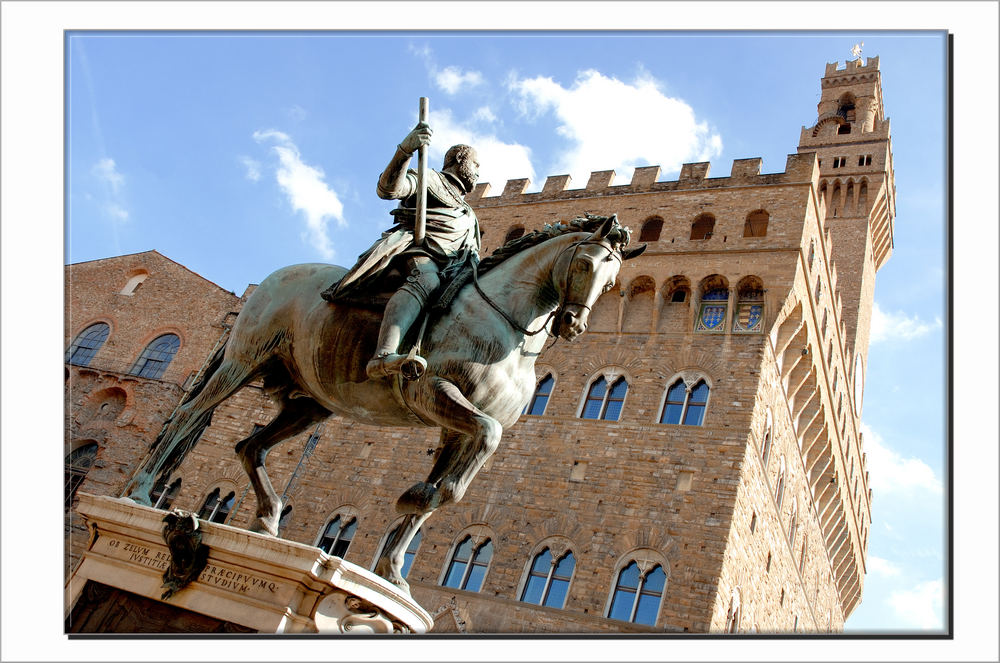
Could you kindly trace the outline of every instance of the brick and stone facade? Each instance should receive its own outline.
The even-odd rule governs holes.
[[[615,184],[613,171],[594,172],[584,188],[571,189],[568,176],[549,177],[539,193],[526,193],[528,180],[510,180],[497,197],[482,183],[469,196],[485,228],[484,255],[521,228],[529,230],[586,213],[617,214],[650,248],[623,266],[616,287],[597,301],[588,332],[571,344],[560,340],[542,354],[535,373],[554,381],[543,413],[521,416],[460,503],[441,509],[427,522],[408,576],[413,595],[435,618],[437,632],[837,632],[861,599],[870,516],[868,479],[860,429],[861,394],[876,271],[891,254],[894,194],[888,120],[884,118],[877,58],[826,66],[816,126],[803,128],[797,153],[789,155],[783,173],[760,174],[761,159],[737,159],[728,177],[709,177],[709,163],[685,164],[677,180],[659,182],[659,167],[637,168],[629,184]],[[154,252],[68,266],[67,345],[94,320],[108,321],[112,333],[89,367],[67,366],[67,444],[94,439],[101,449],[80,490],[116,495],[245,299],[222,290]],[[291,508],[280,532],[284,538],[315,545],[332,517],[357,518],[358,526],[345,558],[370,568],[395,521],[395,499],[430,470],[438,431],[370,427],[333,417],[274,449],[267,461],[272,483]],[[226,523],[247,528],[256,504],[232,447],[275,414],[259,385],[250,385],[216,410],[211,425],[166,484],[182,479],[173,506],[197,511],[212,490],[235,494]],[[654,624],[646,625],[608,618],[615,583],[632,560],[644,574],[659,567],[667,576]],[[534,556],[547,548],[558,558],[570,550],[576,562],[563,608],[541,607],[521,601]],[[493,544],[493,554],[479,592],[441,586],[452,554],[467,535]],[[166,378],[154,381],[127,375],[129,363],[164,329],[184,339]],[[590,386],[602,377],[609,386],[623,377],[628,386],[616,420],[581,418]],[[690,404],[701,383],[709,389],[700,425],[660,422],[670,387],[679,383]],[[138,269],[150,274],[133,296],[117,294]],[[111,394],[116,413],[101,419],[92,414]]]

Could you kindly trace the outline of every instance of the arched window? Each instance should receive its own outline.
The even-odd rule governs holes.
[[[580,416],[585,419],[594,419],[614,421],[618,421],[629,385],[623,376],[618,378],[608,390],[606,378],[601,376],[592,383],[582,412]]]
[[[148,277],[150,275],[146,272],[139,272],[130,278],[119,294],[132,296],[135,292]]]
[[[643,574],[636,561],[632,560],[619,572],[607,618],[655,626],[666,581],[666,575],[659,563]]]
[[[350,545],[357,528],[357,518],[349,515],[336,515],[326,526],[317,545],[323,551],[333,556],[343,558]]]
[[[680,378],[668,389],[660,419],[660,423],[667,424],[680,424],[697,426],[702,425],[710,389],[704,379],[699,381],[690,390],[684,380]]]
[[[800,575],[804,573],[805,562],[806,560],[808,539],[804,537],[802,546],[798,568]]]
[[[167,488],[166,483],[167,476],[165,476],[155,484],[151,492],[150,497],[154,508],[165,510],[169,510],[181,487],[181,478],[176,478]]]
[[[703,214],[698,216],[692,224],[690,238],[692,240],[705,240],[710,239],[713,233],[715,222],[715,218],[710,214]]]
[[[520,238],[525,234],[525,229],[522,225],[517,225],[509,229],[504,239],[504,244]]]
[[[198,516],[201,519],[216,523],[224,523],[232,507],[235,500],[235,491],[228,492],[224,497],[220,497],[221,493],[221,489],[217,487],[207,496],[203,505],[199,511]]]
[[[401,571],[402,578],[406,578],[414,560],[422,540],[422,531],[418,530],[408,545],[404,553],[404,559]],[[401,524],[395,526],[385,538],[376,560],[380,558],[385,551],[385,548],[394,537],[401,526]]]
[[[94,442],[89,442],[72,451],[65,459],[65,504],[67,508],[71,505],[77,491],[92,466],[98,452],[98,444]]]
[[[769,214],[763,210],[756,210],[749,214],[745,222],[743,237],[762,237],[766,236],[769,219]]]
[[[493,553],[492,541],[488,538],[476,546],[471,535],[467,535],[455,549],[442,585],[448,587],[477,592],[481,590]]]
[[[851,95],[847,93],[839,102],[837,114],[847,122],[855,122],[856,113],[855,102],[855,98]]]
[[[661,234],[663,223],[663,219],[659,217],[652,217],[645,222],[642,227],[640,233],[639,242],[654,242],[659,240]]]
[[[761,280],[754,275],[743,278],[737,288],[737,301],[733,324],[733,331],[737,333],[762,333],[764,328],[763,322],[764,316],[764,288]]]
[[[538,384],[531,400],[524,410],[524,414],[535,415],[543,415],[554,385],[554,380],[551,374],[547,374]]]
[[[165,334],[153,340],[144,350],[130,372],[133,375],[146,378],[158,379],[163,375],[178,349],[180,344],[179,338],[173,334]]]
[[[761,459],[765,472],[765,476],[768,476],[766,471],[772,444],[773,430],[772,418],[771,411],[768,409],[765,431],[761,447]]]
[[[738,588],[733,590],[727,614],[727,620],[725,628],[725,633],[734,633],[739,632],[741,615],[741,602]]]
[[[699,287],[701,303],[699,312],[694,331],[705,331],[724,332],[729,298],[729,286],[725,278],[719,275],[713,275],[703,280]]]
[[[786,468],[784,455],[780,459],[779,471],[775,488],[775,499],[779,511],[782,504],[784,490],[785,476],[785,468]]]
[[[67,353],[66,361],[71,364],[86,367],[105,342],[110,332],[110,326],[100,321],[88,327],[76,337]]]
[[[575,566],[575,558],[572,552],[568,551],[558,559],[554,559],[549,548],[544,548],[534,559],[520,601],[562,609],[564,605]]]
[[[808,253],[807,264],[809,269],[812,270],[815,254],[815,240],[810,240],[810,243]]]

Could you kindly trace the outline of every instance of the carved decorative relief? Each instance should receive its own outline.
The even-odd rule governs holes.
[[[410,629],[400,621],[396,620],[372,603],[356,596],[338,591],[324,598],[317,607],[315,618],[317,629],[320,633],[371,634],[411,633]]]

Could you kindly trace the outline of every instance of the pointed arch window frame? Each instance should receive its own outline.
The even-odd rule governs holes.
[[[664,425],[704,426],[708,410],[708,405],[711,399],[712,384],[706,375],[699,373],[692,373],[671,377],[663,397],[657,422]],[[703,394],[695,392],[704,385],[704,400],[693,400]],[[692,420],[690,416],[692,412],[696,412],[697,421]],[[679,388],[683,384],[684,393],[681,397]],[[691,408],[701,408],[695,411]]]
[[[571,549],[561,551],[545,545],[538,553],[531,558],[519,600],[530,604],[561,609],[565,607],[576,566],[576,559]],[[529,594],[537,594],[538,601],[530,600]]]
[[[485,584],[485,580],[488,575],[495,552],[491,536],[484,536],[472,533],[466,533],[453,548],[439,584],[443,587],[473,592],[480,592]],[[476,588],[471,588],[474,583]]]
[[[347,554],[356,532],[359,520],[357,515],[349,511],[338,511],[325,524],[315,545],[329,555],[342,558]],[[331,531],[336,525],[336,532]]]
[[[523,410],[522,414],[532,416],[543,416],[545,413],[553,392],[555,383],[555,378],[553,372],[548,372],[543,378],[536,383],[536,387],[530,400]]]
[[[612,587],[605,612],[605,618],[654,626],[659,619],[659,614],[663,606],[663,600],[669,579],[666,561],[644,559],[633,556],[616,567],[615,580]],[[644,596],[647,600],[656,596],[656,605],[652,613],[654,617],[652,622],[647,620],[637,621],[640,609],[645,613],[650,612],[642,605]],[[637,572],[636,585],[623,585],[623,576],[635,566]],[[650,579],[658,569],[663,581],[658,590],[650,587]],[[624,613],[619,608],[628,608],[628,617],[623,619]],[[631,595],[631,605],[625,603]],[[652,582],[658,582],[660,577],[655,577]]]
[[[631,384],[630,379],[621,372],[613,371],[607,371],[594,376],[588,384],[581,406],[578,413],[578,418],[593,421],[620,421]],[[600,385],[601,390],[597,391]]]

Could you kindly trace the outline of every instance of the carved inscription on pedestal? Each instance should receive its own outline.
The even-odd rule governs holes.
[[[266,577],[249,573],[243,569],[230,567],[210,561],[195,581],[200,584],[225,590],[243,596],[248,596],[270,602],[275,602],[275,595],[285,589],[285,586]],[[93,548],[94,552],[141,567],[162,571],[168,570],[171,560],[171,555],[165,548],[143,544],[123,538],[118,538],[105,534],[98,539]]]

